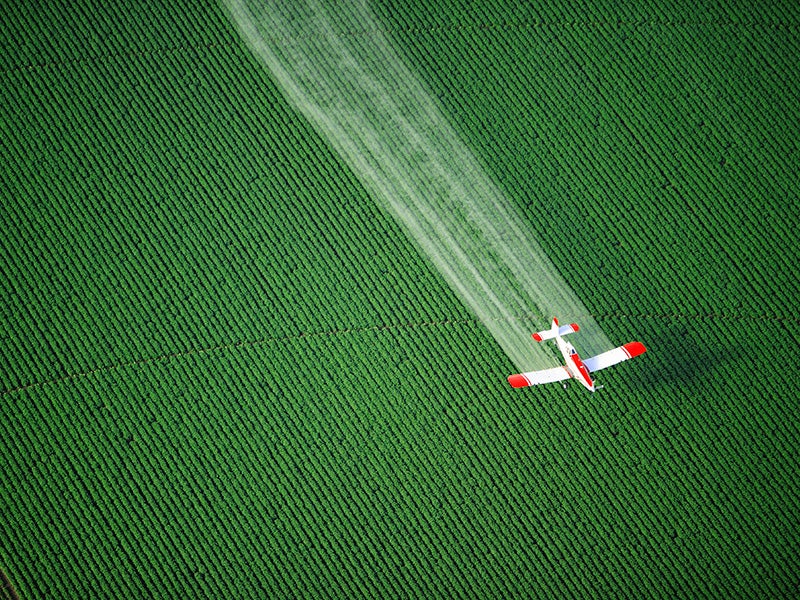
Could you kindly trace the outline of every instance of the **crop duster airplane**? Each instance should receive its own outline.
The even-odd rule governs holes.
[[[589,374],[643,354],[647,350],[641,342],[632,342],[584,360],[580,358],[574,347],[568,342],[562,339],[562,336],[579,331],[579,326],[575,324],[560,326],[557,319],[553,318],[551,328],[531,335],[538,342],[554,338],[562,354],[565,362],[565,366],[513,375],[509,376],[508,380],[512,387],[518,388],[565,380],[572,378],[576,379],[591,392],[599,389]]]

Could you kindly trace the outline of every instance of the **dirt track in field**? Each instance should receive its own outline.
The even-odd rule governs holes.
[[[0,567],[0,600],[20,600],[20,597],[9,578],[3,569]]]

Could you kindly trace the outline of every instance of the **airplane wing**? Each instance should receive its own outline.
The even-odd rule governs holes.
[[[565,367],[557,367],[553,368],[508,376],[508,380],[512,387],[518,388],[554,382],[569,379],[570,375]]]
[[[631,342],[617,348],[583,360],[583,364],[592,372],[606,368],[642,354],[647,350],[641,342]]]

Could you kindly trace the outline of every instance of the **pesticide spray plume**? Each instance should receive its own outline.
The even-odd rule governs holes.
[[[593,355],[613,346],[537,243],[530,226],[487,175],[481,164],[457,135],[420,81],[401,61],[365,4],[356,0],[328,8],[313,0],[304,3],[296,0],[227,0],[229,11],[246,43],[269,70],[285,97],[335,149],[379,205],[389,212],[440,272],[448,284],[487,329],[520,371],[551,367],[557,359],[549,347],[531,341],[530,331],[547,327],[551,316],[581,321],[581,348]]]

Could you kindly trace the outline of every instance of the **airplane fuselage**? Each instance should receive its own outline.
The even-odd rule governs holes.
[[[588,368],[584,364],[574,347],[568,342],[558,335],[555,340],[563,356],[567,370],[572,378],[576,379],[585,387],[593,392],[596,390],[594,382],[591,378]]]

